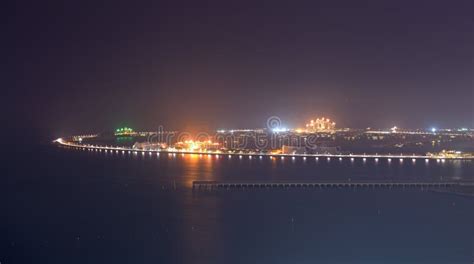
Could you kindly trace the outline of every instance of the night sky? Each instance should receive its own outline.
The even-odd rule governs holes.
[[[8,75],[6,103],[9,121],[19,128],[26,128],[43,136],[53,137],[85,132],[99,132],[126,125],[139,129],[155,129],[160,124],[167,129],[192,130],[203,129],[264,127],[267,117],[277,115],[288,126],[303,125],[308,119],[319,116],[331,117],[341,127],[389,127],[393,126],[418,128],[439,127],[474,127],[473,89],[474,55],[474,0],[440,1],[274,1],[268,1],[146,1],[111,1],[107,3],[76,1],[36,1],[17,3],[6,17],[12,38],[8,38],[7,60],[14,72]]]

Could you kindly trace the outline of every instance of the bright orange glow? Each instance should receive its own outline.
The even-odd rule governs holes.
[[[183,142],[178,142],[175,144],[175,148],[182,151],[189,152],[218,152],[220,147],[220,143],[214,143],[210,140],[204,141],[200,141],[186,140]]]
[[[331,121],[329,118],[325,118],[324,117],[320,118],[317,118],[316,121],[312,120],[310,120],[310,123],[306,124],[306,132],[329,132],[334,131],[336,123]]]

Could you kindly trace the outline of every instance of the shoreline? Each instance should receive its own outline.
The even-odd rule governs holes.
[[[365,161],[371,159],[377,162],[380,159],[385,159],[390,162],[393,159],[398,160],[402,162],[409,159],[413,162],[424,159],[426,163],[430,161],[443,162],[454,160],[473,161],[474,157],[446,157],[422,155],[408,155],[400,154],[402,155],[388,154],[390,155],[382,154],[348,154],[286,154],[264,153],[257,152],[247,153],[242,153],[214,151],[198,151],[176,150],[171,149],[151,150],[135,149],[128,147],[101,145],[83,144],[79,144],[64,140],[63,138],[59,138],[53,141],[53,143],[57,143],[62,146],[99,151],[122,153],[136,154],[140,153],[145,154],[147,153],[152,154],[166,153],[173,154],[180,154],[185,155],[187,154],[194,155],[192,154],[218,156],[235,156],[252,158],[253,157],[271,157],[269,158],[279,157],[283,160],[285,157],[292,158],[300,157],[303,158],[313,158],[317,159],[322,158],[330,159],[335,158],[340,160],[347,159],[355,160],[356,158]]]

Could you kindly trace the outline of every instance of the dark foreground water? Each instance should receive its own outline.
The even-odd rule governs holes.
[[[193,192],[190,188],[192,180],[264,181],[279,180],[371,180],[474,181],[474,163],[461,161],[440,163],[411,162],[361,161],[292,160],[246,159],[221,157],[166,155],[152,156],[108,154],[66,149],[48,145],[16,150],[5,162],[6,166],[1,181],[0,263],[4,264],[15,263],[470,263],[474,262],[474,198],[447,194],[407,190],[253,190],[242,191]]]

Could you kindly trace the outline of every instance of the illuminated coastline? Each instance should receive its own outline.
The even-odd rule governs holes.
[[[152,154],[159,155],[160,153],[181,154],[195,154],[208,155],[218,157],[220,156],[235,157],[235,156],[240,158],[245,157],[251,159],[255,157],[263,158],[264,157],[285,159],[285,157],[294,158],[298,157],[303,159],[312,158],[317,160],[320,158],[324,158],[329,161],[333,159],[338,160],[352,160],[359,159],[365,162],[370,159],[378,163],[382,159],[390,162],[398,160],[399,162],[410,161],[414,163],[418,161],[430,162],[428,161],[445,162],[448,160],[474,160],[473,156],[465,157],[460,157],[440,155],[406,155],[402,154],[398,155],[392,154],[290,154],[274,153],[252,152],[228,152],[218,151],[188,150],[186,149],[178,150],[174,148],[170,148],[157,150],[144,150],[121,146],[97,145],[76,143],[62,138],[58,138],[52,142],[54,142],[60,145],[79,149],[113,153],[122,154],[128,153],[129,154]],[[74,136],[70,138],[83,138],[83,136]]]
[[[226,155],[228,157],[238,156],[240,158],[266,157],[283,159],[287,156],[293,160],[297,158],[318,160],[322,158],[326,160],[360,160],[364,162],[371,160],[378,162],[383,160],[390,163],[394,161],[415,163],[421,160],[428,162],[432,160],[443,163],[447,160],[474,160],[474,155],[471,151],[474,141],[474,130],[465,128],[455,129],[402,129],[395,126],[389,129],[354,129],[348,128],[336,129],[336,123],[328,118],[316,118],[308,122],[305,129],[284,127],[279,117],[273,115],[266,120],[267,128],[251,129],[219,129],[216,134],[198,133],[193,137],[191,133],[174,131],[165,131],[161,125],[156,132],[139,132],[127,127],[118,128],[112,133],[82,135],[60,138],[54,141],[61,145],[75,148],[117,153],[152,154],[166,153],[175,154],[194,154],[214,156]],[[470,146],[466,148],[467,152],[455,150],[459,145]],[[116,140],[110,145],[104,145],[110,138]]]

